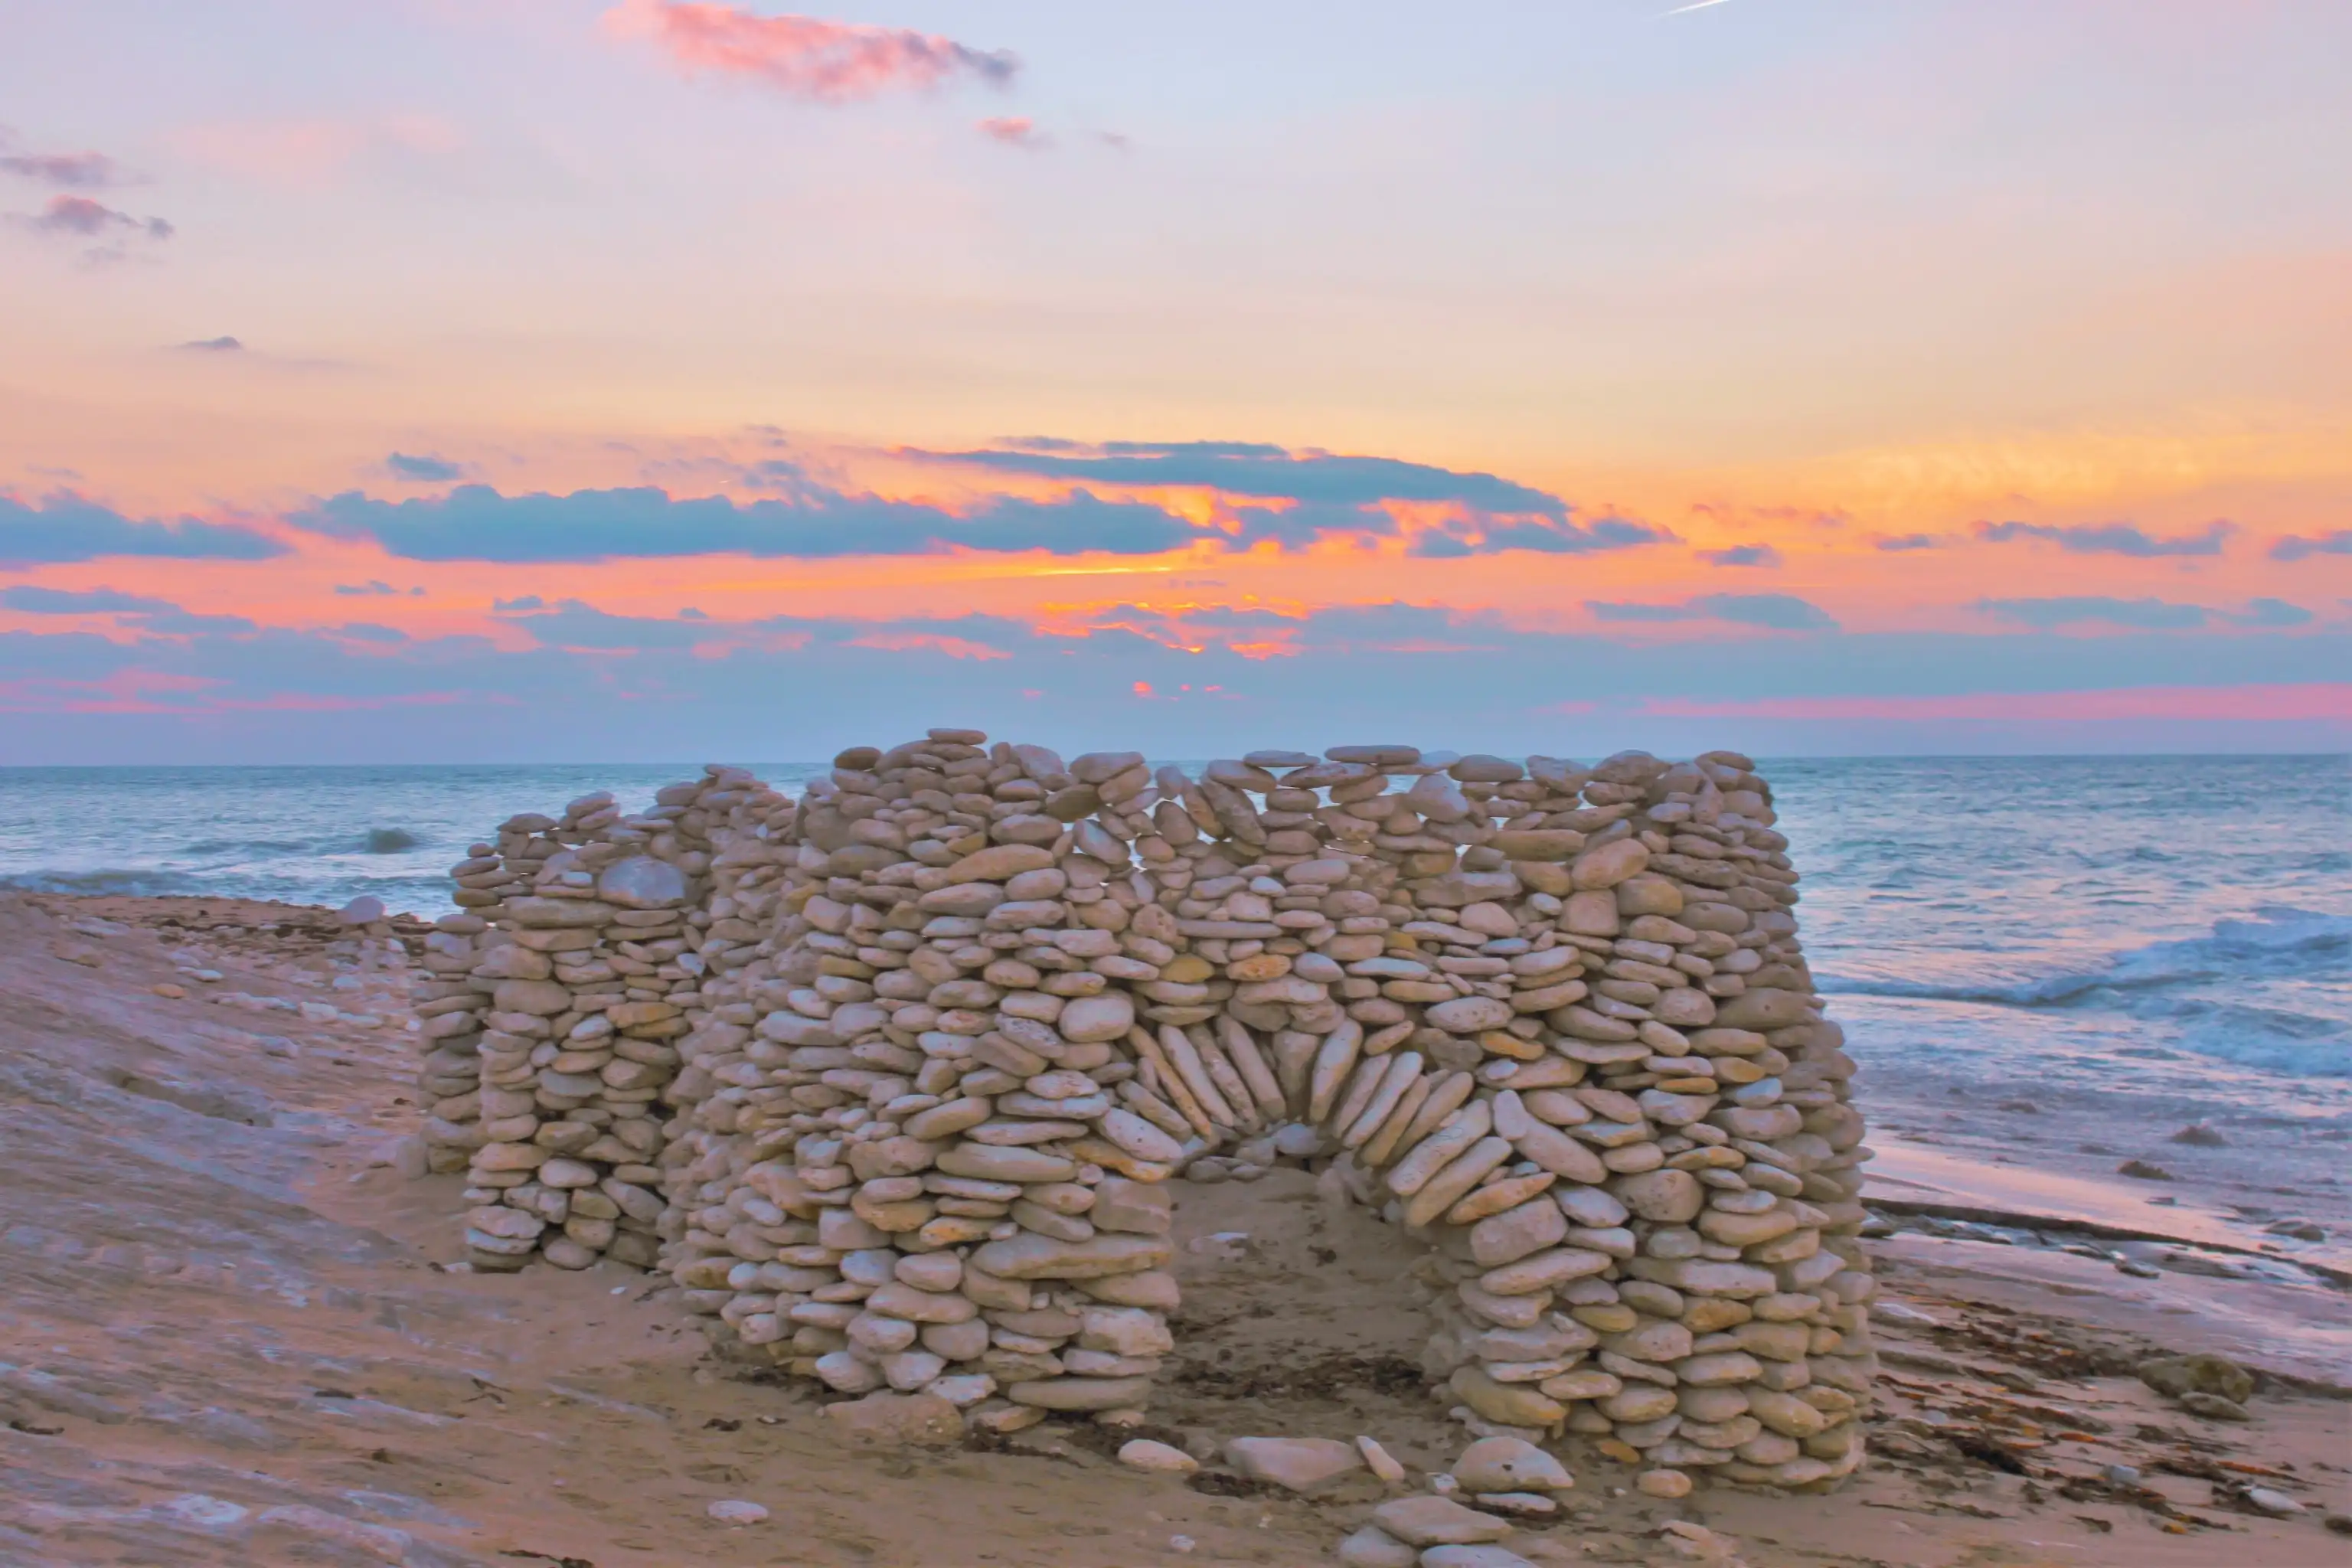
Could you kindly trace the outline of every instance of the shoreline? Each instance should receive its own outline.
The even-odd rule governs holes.
[[[190,1563],[270,1560],[296,1527],[414,1543],[409,1561],[469,1564],[529,1553],[647,1568],[727,1563],[779,1548],[705,1519],[709,1500],[749,1497],[786,1511],[799,1563],[1322,1563],[1378,1496],[1218,1493],[1118,1468],[1087,1426],[1047,1426],[992,1450],[877,1460],[838,1449],[815,1404],[714,1357],[656,1279],[615,1267],[497,1277],[456,1272],[455,1182],[407,1173],[415,1048],[389,999],[405,981],[383,953],[309,905],[0,894],[0,1125],[26,1172],[0,1243],[0,1311],[24,1329],[0,1373],[0,1455],[27,1484],[0,1504],[0,1556],[86,1562],[99,1542],[168,1542]],[[1748,1568],[1877,1562],[1914,1568],[2131,1560],[2152,1568],[2305,1568],[2339,1549],[2320,1517],[2351,1508],[2352,1298],[2331,1285],[2237,1279],[2163,1264],[2161,1257],[2262,1257],[2226,1206],[2228,1185],[2185,1179],[2159,1210],[2122,1180],[2098,1180],[1887,1137],[1865,1201],[1902,1224],[1872,1243],[1885,1288],[1874,1315],[1885,1363],[1868,1468],[1839,1493],[1801,1501],[1712,1488],[1671,1505],[1630,1492],[1631,1473],[1583,1453],[1561,1523],[1523,1527],[1510,1545],[1538,1564],[1675,1561],[1664,1524],[1710,1531]],[[1368,1216],[1324,1204],[1306,1173],[1277,1168],[1260,1184],[1185,1187],[1178,1205],[1187,1349],[1151,1412],[1156,1434],[1377,1436],[1413,1470],[1442,1468],[1460,1441],[1412,1373],[1421,1314],[1382,1284],[1410,1265],[1410,1246]],[[2144,1356],[2215,1349],[2257,1371],[2253,1422],[2221,1426],[2184,1415],[2131,1375]],[[2087,1239],[2051,1223],[2072,1200],[2079,1222],[2149,1211],[2200,1245]],[[2248,1484],[2286,1489],[2299,1516],[2269,1519],[2246,1500]],[[172,958],[194,936],[221,978],[198,981]],[[207,1535],[196,1517],[215,1502],[241,1515]],[[2117,1272],[2114,1253],[2148,1257],[2155,1278]],[[1994,1236],[2011,1220],[2055,1246]]]

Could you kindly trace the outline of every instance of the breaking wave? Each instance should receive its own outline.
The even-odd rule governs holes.
[[[1821,974],[1818,982],[1828,994],[1969,1003],[2035,1011],[2097,1011],[2151,1026],[2151,1036],[2182,1050],[2256,1068],[2334,1078],[2352,1077],[2352,1018],[2328,1015],[2329,997],[2352,982],[2352,918],[2276,906],[2259,909],[2251,918],[2216,921],[2207,935],[2152,943],[2112,954],[2095,966],[2023,978],[1923,982]]]
[[[2352,961],[2352,918],[2273,906],[2257,910],[2252,919],[2217,921],[2209,935],[2149,944],[2112,955],[2097,967],[2013,980],[1927,982],[1817,975],[1822,989],[1829,993],[1987,1003],[2039,1008],[2065,1005],[2096,992],[2143,991],[2181,984],[2305,976],[2315,963]]]
[[[309,855],[312,847],[304,842],[270,839],[205,839],[185,846],[180,853],[188,857],[205,858]]]

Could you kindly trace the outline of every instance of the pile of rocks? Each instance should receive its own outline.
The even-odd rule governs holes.
[[[703,779],[664,788],[649,812],[625,817],[604,793],[572,801],[560,818],[530,813],[511,818],[453,869],[461,913],[441,919],[427,938],[412,1000],[429,1046],[420,1086],[433,1100],[426,1132],[430,1169],[467,1172],[467,1247],[476,1268],[514,1270],[537,1257],[561,1268],[583,1268],[604,1256],[642,1268],[658,1260],[656,1224],[665,1210],[656,1164],[669,1112],[659,1099],[679,1066],[676,1042],[688,1032],[703,978],[734,949],[748,952],[761,934],[733,915],[717,883],[736,884],[743,874],[713,846],[793,818],[792,804],[739,770],[712,767]]]
[[[913,1391],[1004,1431],[1061,1410],[1136,1420],[1171,1341],[1168,1181],[1184,1172],[1244,1175],[1279,1158],[1328,1165],[1356,1196],[1433,1243],[1420,1274],[1438,1294],[1425,1368],[1474,1429],[1528,1440],[1583,1432],[1625,1460],[1791,1488],[1833,1482],[1861,1461],[1859,1408],[1871,1375],[1853,1064],[1821,1010],[1795,937],[1796,876],[1751,762],[1721,751],[1679,764],[1626,752],[1593,767],[1363,745],[1211,763],[1198,778],[1126,752],[1075,757],[942,729],[911,743],[845,752],[795,809],[737,773],[680,787],[663,833],[591,800],[560,823],[521,817],[462,870],[483,929],[448,929],[464,984],[449,988],[428,1086],[457,1089],[479,1061],[478,1120],[437,1106],[436,1137],[471,1160],[477,1256],[518,1262],[562,1224],[564,1262],[594,1256],[571,1228],[583,1194],[646,1195],[645,1157],[662,1171],[661,1267],[746,1347],[841,1392]],[[619,980],[592,970],[625,942],[648,957]],[[657,1152],[646,1103],[652,1085],[676,1114]]]

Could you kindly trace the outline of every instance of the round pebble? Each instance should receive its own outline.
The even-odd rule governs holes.
[[[1690,1476],[1679,1470],[1661,1468],[1643,1472],[1636,1479],[1636,1487],[1643,1494],[1659,1499],[1676,1500],[1688,1496],[1694,1488]]]
[[[706,1510],[709,1517],[720,1523],[731,1525],[746,1525],[762,1522],[770,1517],[770,1510],[757,1503],[740,1500],[726,1500],[710,1503]]]

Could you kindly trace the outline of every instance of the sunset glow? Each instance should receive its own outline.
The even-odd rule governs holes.
[[[1428,745],[1735,744],[1769,750],[2343,749],[2352,712],[2352,209],[2326,149],[2352,142],[2352,114],[2322,63],[2352,47],[2352,22],[2329,6],[1759,5],[1531,11],[1508,21],[1512,47],[1381,5],[1345,26],[1212,4],[1173,24],[1054,5],[814,16],[715,2],[553,0],[296,10],[236,0],[197,16],[99,1],[9,8],[0,91],[0,762],[702,754],[725,750],[812,755],[917,713],[1208,754],[1305,721],[1332,735],[1405,705]],[[234,16],[268,37],[268,59],[182,69]],[[631,699],[590,745],[584,715]]]

